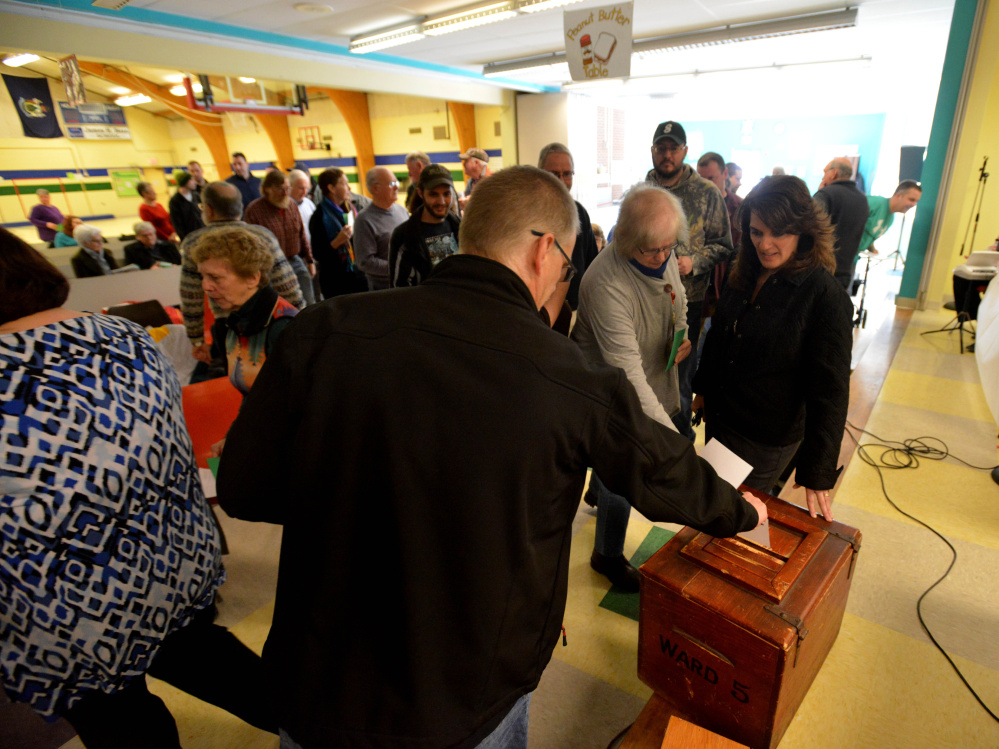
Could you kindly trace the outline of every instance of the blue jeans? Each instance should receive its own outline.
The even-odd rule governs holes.
[[[590,484],[597,497],[597,520],[595,534],[594,550],[604,556],[613,558],[623,554],[625,538],[630,515],[631,505],[625,497],[614,493],[607,488],[593,470],[590,479]],[[671,418],[681,435],[683,423],[681,413]],[[689,429],[689,416],[686,423]]]
[[[315,303],[315,296],[313,292],[313,280],[304,261],[300,255],[295,255],[288,260],[295,274],[307,306]]]
[[[476,749],[527,749],[529,714],[530,692],[519,699],[500,723],[484,740],[477,745]],[[280,730],[280,749],[304,749],[284,731]]]

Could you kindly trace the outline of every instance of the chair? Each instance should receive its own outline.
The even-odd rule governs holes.
[[[199,466],[207,468],[207,460],[211,454],[211,446],[225,438],[229,428],[238,414],[242,401],[242,394],[233,387],[228,378],[219,378],[182,387],[183,410],[189,433],[191,437],[196,461]]]
[[[116,305],[107,309],[107,314],[122,317],[145,327],[157,327],[172,324],[172,320],[160,302],[153,300]]]

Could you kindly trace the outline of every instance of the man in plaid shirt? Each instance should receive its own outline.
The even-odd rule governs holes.
[[[310,245],[299,210],[290,197],[290,184],[286,174],[274,169],[263,178],[262,187],[263,196],[247,205],[243,218],[246,223],[262,226],[273,233],[286,257],[294,270],[307,305],[315,304],[312,279],[317,273]]]

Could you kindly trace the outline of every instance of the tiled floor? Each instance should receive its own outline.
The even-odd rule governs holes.
[[[948,567],[951,552],[932,533],[896,512],[884,498],[876,470],[853,457],[841,481],[834,506],[838,520],[862,530],[864,539],[840,636],[781,743],[781,749],[863,747],[999,747],[999,725],[988,717],[929,641],[916,616],[916,600]],[[885,472],[885,484],[892,499],[903,509],[937,528],[954,543],[959,557],[950,576],[924,601],[924,618],[989,706],[999,711],[999,490],[987,473],[950,460],[921,460],[919,468]],[[566,618],[569,647],[558,646],[532,703],[531,746],[540,749],[602,749],[636,717],[652,692],[636,678],[637,623],[599,606],[609,585],[588,567],[596,513],[582,504],[576,518]],[[949,313],[915,312],[908,325],[865,428],[890,441],[930,436],[942,439],[953,454],[978,466],[996,464],[996,427],[983,399],[972,355],[959,355],[956,335],[919,336],[949,321]],[[246,642],[258,650],[266,637],[272,606],[280,528],[223,519],[232,552],[227,561],[229,580],[223,590],[222,618]],[[277,747],[277,740],[160,683],[154,686],[176,716],[185,748]],[[634,553],[653,526],[633,512],[625,553]],[[879,326],[891,327],[891,316],[884,316],[862,333],[874,357]],[[75,738],[64,747],[83,746]]]

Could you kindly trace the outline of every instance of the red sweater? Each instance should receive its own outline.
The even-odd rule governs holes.
[[[151,206],[141,203],[139,210],[139,216],[141,220],[149,222],[155,227],[158,237],[163,240],[170,241],[171,237],[175,234],[175,230],[171,222],[168,214],[165,208],[161,204],[157,203]]]

